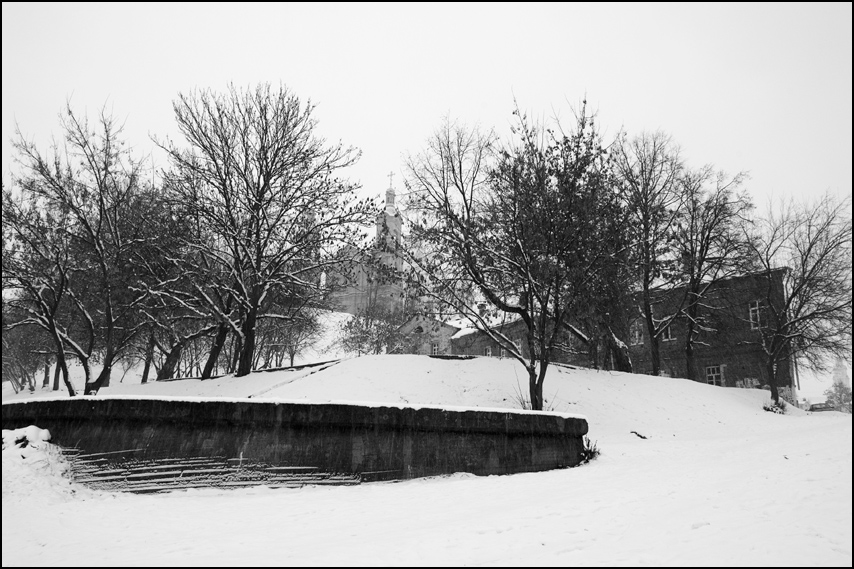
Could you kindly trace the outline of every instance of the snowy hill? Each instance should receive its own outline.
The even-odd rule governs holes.
[[[153,496],[105,495],[69,485],[51,468],[20,460],[11,448],[3,451],[3,565],[83,564],[276,565],[509,565],[852,565],[852,416],[834,412],[808,413],[791,407],[787,416],[763,412],[766,391],[715,387],[683,380],[553,366],[544,382],[547,407],[586,416],[602,454],[595,462],[573,469],[498,477],[455,476],[337,488],[310,487],[294,490],[198,490]],[[509,359],[442,360],[423,356],[389,355],[347,359],[324,368],[254,373],[247,377],[158,382],[141,385],[128,378],[98,396],[195,397],[243,397],[323,401],[360,401],[391,404],[519,408],[519,394],[528,395],[523,367]],[[96,528],[105,546],[96,552],[68,526]],[[11,396],[4,390],[4,400],[56,396],[47,391]]]
[[[483,358],[452,360],[412,355],[382,355],[345,359],[336,363],[290,371],[258,372],[242,378],[230,376],[203,381],[193,379],[152,382],[142,385],[130,378],[101,390],[99,396],[210,397],[244,397],[285,400],[335,401],[521,409],[520,397],[528,397],[527,376],[523,367],[513,359]],[[595,370],[551,366],[544,387],[547,409],[585,415],[589,421],[591,438],[628,435],[633,430],[648,436],[702,436],[709,431],[718,431],[725,425],[744,425],[745,416],[771,421],[761,404],[769,399],[769,392],[760,390],[722,388],[685,380]],[[64,393],[38,390],[33,394],[23,392],[15,396],[4,392],[4,401],[33,397],[67,397]],[[791,408],[790,415],[799,417],[804,411]]]

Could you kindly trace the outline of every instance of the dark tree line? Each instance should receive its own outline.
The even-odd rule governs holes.
[[[54,363],[70,395],[76,394],[68,376],[68,360],[78,362],[84,370],[86,395],[108,386],[116,363],[144,362],[144,382],[156,366],[158,380],[174,376],[180,369],[206,377],[222,371],[245,375],[255,368],[291,361],[317,333],[318,310],[327,305],[330,290],[321,277],[350,258],[362,243],[362,230],[376,212],[373,203],[355,198],[357,187],[341,176],[359,157],[356,149],[329,143],[317,135],[314,108],[283,87],[259,86],[248,91],[230,87],[224,94],[206,90],[179,95],[172,105],[183,140],[159,143],[171,160],[156,182],[147,164],[133,156],[123,140],[121,126],[103,111],[93,125],[67,106],[60,117],[64,139],[45,154],[18,132],[14,145],[20,169],[12,188],[3,188],[3,317],[4,371],[15,368],[17,378],[31,377],[34,369]],[[102,370],[94,378],[91,369],[96,362]]]

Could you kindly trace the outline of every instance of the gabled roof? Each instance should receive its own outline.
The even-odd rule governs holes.
[[[444,321],[422,314],[415,314],[400,326],[399,331],[409,326],[415,326],[426,323],[432,326],[437,326],[440,328],[448,328],[455,331],[459,331],[459,327]]]

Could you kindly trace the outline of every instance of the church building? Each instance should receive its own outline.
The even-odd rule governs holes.
[[[399,274],[403,267],[403,261],[397,251],[402,244],[402,216],[395,203],[396,194],[390,182],[386,195],[384,207],[377,216],[375,237],[370,251],[357,255],[358,260],[345,269],[338,277],[338,287],[333,296],[336,308],[341,311],[356,315],[376,310],[383,312],[391,312],[404,309],[405,289]]]

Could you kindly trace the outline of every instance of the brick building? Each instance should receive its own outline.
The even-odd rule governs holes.
[[[785,269],[776,269],[769,272],[751,274],[727,279],[716,284],[707,294],[698,317],[704,326],[695,338],[694,347],[695,366],[700,376],[696,379],[710,384],[733,387],[760,387],[770,384],[763,345],[763,329],[771,317],[770,304],[779,309],[783,303],[783,277]],[[685,318],[676,318],[659,337],[659,344],[662,374],[674,377],[688,377],[685,348],[687,330]],[[635,373],[650,373],[652,369],[648,332],[643,318],[638,318],[630,323],[628,343]],[[683,287],[656,291],[654,311],[656,318],[666,318],[674,313],[678,300],[686,293]],[[776,365],[777,383],[783,396],[794,402],[793,393],[785,393],[796,386],[796,369],[791,357],[785,357]]]

